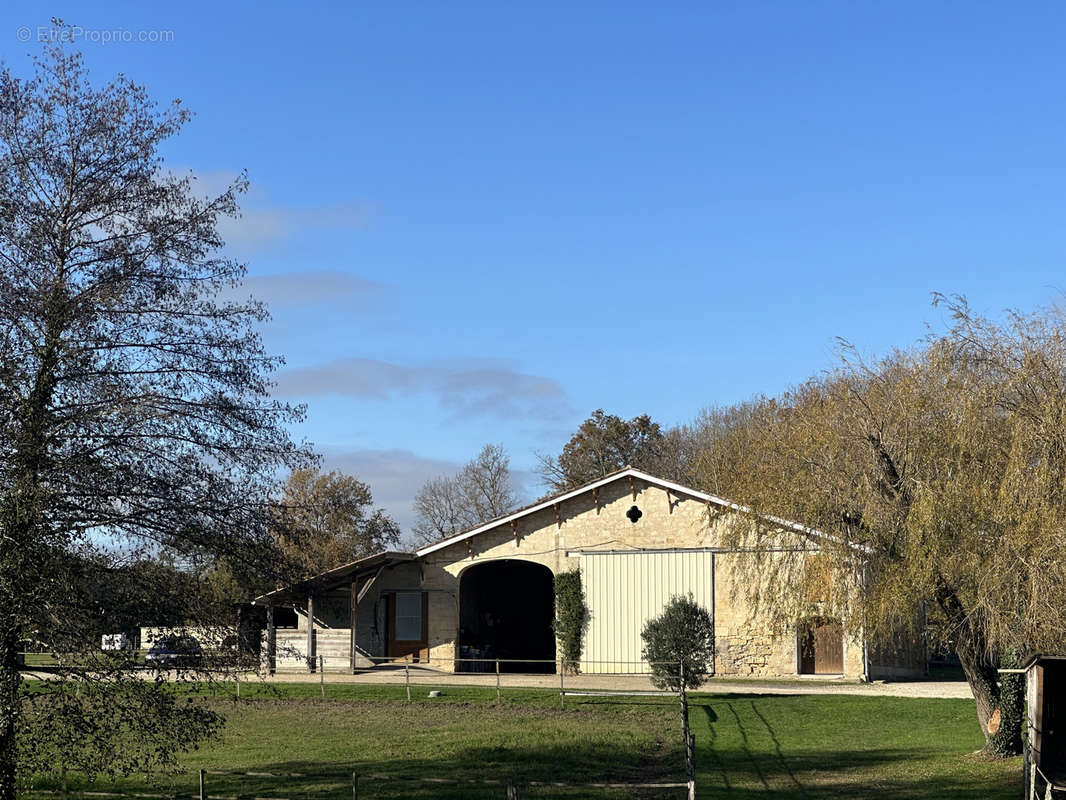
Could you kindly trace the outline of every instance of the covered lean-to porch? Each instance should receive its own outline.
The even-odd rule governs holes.
[[[420,565],[412,553],[382,552],[258,597],[254,603],[266,607],[266,625],[260,647],[265,668],[272,673],[278,670],[358,669],[370,667],[383,660],[406,657],[418,661],[429,661],[431,648],[429,636],[430,592],[423,585]],[[448,603],[454,608],[454,597],[448,597]]]

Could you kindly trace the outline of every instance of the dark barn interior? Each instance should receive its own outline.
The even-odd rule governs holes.
[[[1040,764],[1042,771],[1060,785],[1066,783],[1066,661],[1058,660],[1049,660],[1043,664]]]
[[[495,659],[501,659],[500,672],[555,673],[555,637],[552,628],[554,613],[553,573],[543,565],[517,560],[498,560],[469,567],[462,573],[460,585],[460,621],[458,670],[464,672],[495,672]],[[504,659],[531,659],[550,663],[506,663]],[[489,661],[465,661],[461,659],[489,659]]]

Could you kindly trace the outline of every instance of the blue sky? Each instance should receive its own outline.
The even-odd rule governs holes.
[[[1052,3],[862,3],[494,4],[94,3],[9,3],[0,10],[0,50],[7,64],[25,73],[38,31],[54,14],[85,29],[80,47],[97,79],[125,71],[161,102],[178,96],[197,116],[165,153],[171,166],[194,169],[208,189],[246,168],[253,183],[241,222],[229,228],[231,251],[249,264],[250,287],[275,313],[263,336],[288,362],[278,392],[309,405],[309,420],[297,434],[315,441],[329,466],[356,473],[405,527],[411,522],[410,499],[425,479],[453,469],[489,441],[505,445],[530,497],[542,489],[531,475],[536,451],[554,452],[595,407],[628,416],[646,412],[665,425],[688,421],[702,408],[775,392],[835,363],[835,337],[843,335],[871,355],[909,344],[943,321],[929,303],[931,291],[965,294],[980,312],[1035,308],[1056,301],[1064,287],[1066,154],[1066,7]],[[116,31],[166,31],[167,42],[102,42]]]

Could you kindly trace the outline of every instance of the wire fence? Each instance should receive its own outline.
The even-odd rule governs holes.
[[[279,691],[274,685],[293,678],[313,692],[316,682],[320,698],[346,699],[345,685],[354,685],[364,690],[375,686],[390,694],[392,700],[432,702],[434,698],[462,692],[462,701],[470,700],[469,690],[481,691],[483,700],[502,704],[507,691],[529,692],[531,688],[558,694],[559,708],[565,710],[567,698],[598,698],[609,702],[613,698],[667,698],[677,702],[678,691],[628,687],[602,688],[604,680],[619,676],[597,674],[592,679],[599,688],[590,688],[590,676],[566,673],[554,659],[456,658],[441,659],[375,658],[372,667],[352,671],[348,662],[321,655],[301,669],[290,671],[279,670],[271,682],[261,661],[255,671],[222,671],[210,679],[213,694],[220,690],[232,700],[250,700]],[[479,779],[411,776],[352,771],[352,800],[377,796],[382,789],[391,797],[404,786],[435,784],[466,797],[463,786],[478,786],[480,795],[513,798],[551,796],[553,790],[581,789],[656,792],[657,796],[695,798],[694,774],[685,781],[617,782],[516,781],[512,778],[489,775]],[[202,770],[198,793],[152,793],[116,790],[112,791],[68,790],[64,773],[61,789],[27,789],[19,795],[97,800],[131,797],[146,800],[183,800],[292,800],[305,795],[282,790],[277,793],[221,793],[211,790],[211,775],[284,780],[315,777],[304,773],[275,773],[233,770]],[[31,675],[53,665],[68,665],[80,661],[77,654],[52,655],[53,660],[25,664]],[[627,667],[679,666],[678,662],[586,662],[591,664]],[[146,676],[161,666],[140,664]],[[491,794],[492,787],[500,787],[499,795]],[[204,674],[215,674],[205,667]]]
[[[495,702],[500,705],[507,691],[536,689],[558,694],[560,708],[565,708],[567,697],[609,697],[677,698],[678,690],[656,688],[648,674],[656,667],[677,667],[679,662],[611,661],[583,661],[581,667],[590,671],[568,672],[554,659],[383,657],[367,658],[373,665],[352,670],[348,659],[321,655],[311,660],[301,657],[271,671],[265,661],[258,658],[239,660],[225,658],[223,654],[206,653],[203,660],[172,662],[147,662],[130,659],[124,665],[116,661],[114,654],[105,653],[105,660],[111,667],[117,665],[148,679],[162,673],[184,683],[202,681],[215,696],[220,693],[238,699],[259,696],[273,684],[295,683],[306,686],[317,684],[320,698],[351,696],[333,687],[356,685],[400,689],[406,702],[436,698],[458,690],[483,690],[495,694]],[[90,676],[101,662],[96,653],[58,654],[28,653],[23,669],[25,676],[43,679],[77,679],[80,672]]]
[[[493,792],[493,796],[505,797],[509,800],[519,800],[527,793],[539,794],[540,790],[579,789],[638,791],[644,792],[653,790],[662,797],[662,790],[675,790],[678,797],[684,789],[684,797],[695,800],[695,780],[640,782],[582,782],[521,780],[489,777],[460,779],[352,772],[351,776],[351,800],[359,800],[361,792],[365,800],[376,795],[375,789],[386,783],[388,789],[421,784],[463,791],[464,787],[476,787],[484,792],[498,787],[499,794]],[[317,777],[309,773],[276,773],[247,770],[199,770],[198,791],[162,793],[116,790],[108,791],[72,790],[66,786],[65,776],[62,789],[27,789],[17,792],[23,798],[38,797],[61,798],[65,800],[83,800],[113,798],[137,798],[143,800],[293,800],[320,795],[320,791],[286,792],[284,784],[277,795],[263,795],[256,793],[219,793],[211,784],[213,776],[242,777],[283,781]]]

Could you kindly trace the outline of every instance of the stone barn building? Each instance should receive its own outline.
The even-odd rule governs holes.
[[[263,653],[273,668],[308,668],[308,662],[361,670],[392,659],[410,659],[449,671],[492,671],[498,658],[504,671],[556,672],[556,641],[551,627],[554,615],[553,575],[579,568],[591,618],[580,665],[583,673],[646,673],[641,657],[640,631],[645,621],[658,614],[672,595],[690,594],[713,615],[716,645],[715,674],[771,677],[817,674],[869,679],[921,674],[925,661],[919,647],[878,658],[867,642],[846,637],[838,623],[826,618],[777,636],[748,609],[741,592],[733,592],[733,561],[747,554],[722,546],[721,531],[736,519],[738,505],[630,467],[410,552],[382,552],[257,598],[268,610]],[[782,520],[782,537],[817,552],[819,534]]]

